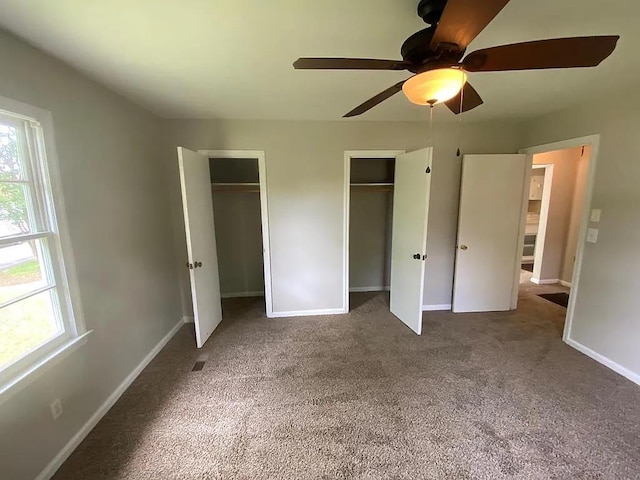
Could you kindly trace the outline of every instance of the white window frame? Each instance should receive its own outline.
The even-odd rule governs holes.
[[[64,332],[43,344],[0,371],[0,402],[21,389],[45,370],[86,342],[87,337],[91,331],[87,331],[84,321],[74,260],[69,234],[56,150],[51,112],[11,99],[0,96],[0,117],[14,121],[28,123],[27,133],[33,172],[34,177],[32,184],[44,201],[39,207],[45,211],[48,219],[48,232],[20,235],[19,239],[24,241],[36,238],[46,238],[51,257],[52,273],[55,280]]]

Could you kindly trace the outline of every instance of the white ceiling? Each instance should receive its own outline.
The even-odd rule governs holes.
[[[418,0],[121,0],[96,1],[78,0],[0,0],[0,25],[58,57],[160,116],[171,118],[284,119],[335,120],[371,96],[408,76],[406,72],[295,71],[290,64],[299,56],[345,56],[400,59],[399,50],[404,39],[425,26],[415,13]],[[495,45],[553,37],[616,34],[622,37],[614,54],[598,68],[557,71],[471,74],[470,80],[485,100],[485,104],[466,115],[467,119],[524,118],[546,113],[592,98],[597,101],[634,84],[640,77],[640,57],[635,47],[640,45],[639,4],[637,0],[513,0],[471,45],[468,51]],[[410,104],[401,93],[356,120],[426,120],[428,109]],[[434,113],[441,120],[456,118],[442,105]]]

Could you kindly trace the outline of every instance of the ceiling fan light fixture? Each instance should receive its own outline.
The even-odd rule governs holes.
[[[442,68],[421,73],[416,75],[405,82],[402,88],[405,95],[412,103],[419,105],[433,105],[444,102],[453,98],[461,91],[467,80],[466,72],[460,68]]]

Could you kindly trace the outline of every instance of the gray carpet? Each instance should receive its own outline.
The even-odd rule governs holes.
[[[459,315],[442,312],[425,314],[422,337],[416,336],[389,313],[386,294],[354,294],[351,315],[266,320],[261,300],[249,299],[224,301],[226,318],[202,352],[195,349],[192,328],[185,326],[141,375],[56,474],[55,479],[383,479],[486,479],[509,478],[532,479],[640,479],[640,388],[560,342],[565,309],[537,297],[530,286],[522,293],[519,312]],[[202,353],[210,355],[201,371],[190,371]]]

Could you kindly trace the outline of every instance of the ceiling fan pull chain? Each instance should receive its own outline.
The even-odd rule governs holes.
[[[432,104],[429,104],[429,113],[430,111],[429,120],[428,141],[428,146],[433,146],[433,116],[434,104],[430,103]]]
[[[462,140],[462,120],[463,114],[462,116],[464,101],[464,82],[460,91],[460,108],[458,118],[458,146],[456,156],[459,157],[461,156],[461,148],[460,148]]]

